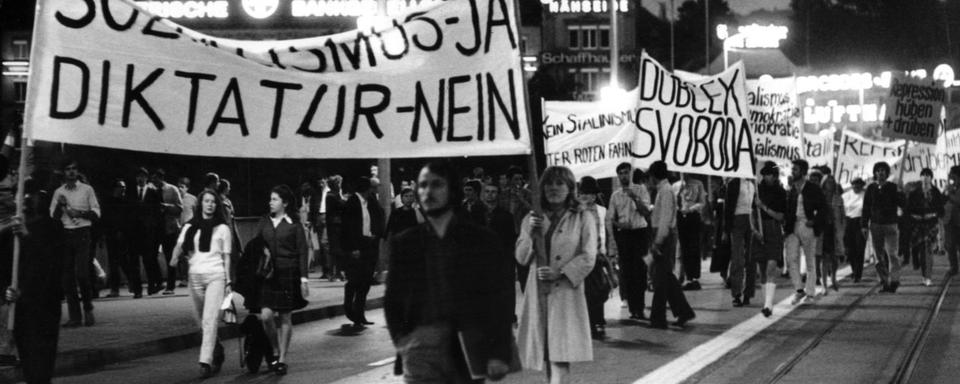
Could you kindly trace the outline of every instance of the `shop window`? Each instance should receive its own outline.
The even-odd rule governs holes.
[[[608,49],[610,46],[610,30],[608,25],[567,25],[569,40],[569,48],[575,50]]]
[[[14,60],[25,60],[29,59],[30,47],[29,40],[23,39],[14,39],[12,42],[12,55]]]
[[[25,102],[26,98],[27,88],[27,81],[15,81],[13,84],[13,90],[14,90],[13,94],[15,102]]]

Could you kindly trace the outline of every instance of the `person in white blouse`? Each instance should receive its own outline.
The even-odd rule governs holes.
[[[217,193],[208,189],[199,194],[200,203],[192,220],[183,227],[176,243],[170,263],[171,267],[175,267],[181,255],[186,255],[189,264],[188,273],[189,286],[202,334],[202,341],[199,358],[202,377],[207,378],[218,372],[224,361],[223,346],[218,342],[217,332],[221,314],[220,309],[225,296],[231,291],[230,266],[230,256],[232,244],[230,228],[226,223],[222,201]]]

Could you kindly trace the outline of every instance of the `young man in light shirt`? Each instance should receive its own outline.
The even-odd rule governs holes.
[[[67,160],[63,167],[65,183],[54,192],[50,207],[51,217],[60,220],[64,227],[64,260],[62,282],[68,307],[69,321],[63,325],[68,328],[77,327],[81,325],[91,326],[95,324],[92,301],[91,253],[91,230],[92,222],[100,217],[100,207],[93,188],[79,181],[79,167],[77,161]],[[83,306],[83,316],[81,319],[81,299]]]
[[[612,193],[609,208],[606,214],[606,225],[614,235],[615,247],[618,251],[623,277],[621,281],[625,288],[627,305],[630,313],[630,319],[635,320],[645,319],[644,312],[647,269],[643,259],[649,248],[649,226],[644,216],[650,212],[650,196],[645,186],[631,183],[633,167],[625,162],[618,165],[616,171],[619,184],[621,188]]]
[[[851,183],[852,188],[844,193],[842,196],[846,221],[844,239],[846,249],[846,253],[852,269],[852,278],[855,283],[859,283],[862,277],[864,262],[864,254],[866,242],[866,238],[862,231],[862,222],[863,200],[865,193],[865,181],[861,178],[855,178]]]

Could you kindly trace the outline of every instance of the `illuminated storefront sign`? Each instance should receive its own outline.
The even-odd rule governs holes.
[[[868,90],[875,87],[882,88],[889,88],[892,75],[892,71],[885,71],[874,77],[870,72],[846,74],[832,74],[812,76],[797,76],[797,88],[799,93],[812,92],[823,92]],[[954,78],[953,68],[946,64],[940,64],[933,70],[933,79],[944,81],[944,87],[960,85]],[[928,73],[924,68],[907,72],[907,75],[923,79],[927,77]]]
[[[725,49],[745,48],[778,48],[781,40],[785,40],[788,33],[788,28],[784,26],[770,25],[765,26],[754,24],[738,27],[738,33],[731,35],[727,24],[720,24],[716,26],[718,39],[724,40],[724,45]]]
[[[250,16],[256,19],[264,19],[274,14],[279,5],[279,0],[242,0],[242,5],[245,12]]]
[[[540,56],[541,63],[544,65],[551,64],[571,64],[580,65],[603,64],[609,64],[610,60],[609,53],[604,51],[597,52],[589,51],[571,51],[569,52],[543,52]],[[619,58],[620,63],[634,63],[638,62],[639,56],[636,52],[621,52]]]
[[[881,121],[885,113],[885,104],[866,103],[861,106],[860,104],[841,104],[836,100],[832,99],[827,101],[826,105],[816,105],[815,98],[806,98],[803,110],[803,123],[811,125],[837,123],[835,124],[864,122],[869,123]]]
[[[541,4],[547,5],[550,13],[605,13],[609,12],[609,0],[541,0]],[[628,0],[618,0],[615,2],[619,12],[629,12]]]
[[[225,0],[215,0],[213,1],[138,1],[137,4],[143,7],[149,12],[162,17],[173,18],[185,18],[189,19],[200,18],[214,18],[221,19],[229,17],[229,2]]]
[[[340,16],[356,17],[378,15],[378,0],[294,0],[290,3],[292,17]],[[385,5],[386,14],[390,16],[405,14],[411,9],[442,2],[442,0],[386,0]]]

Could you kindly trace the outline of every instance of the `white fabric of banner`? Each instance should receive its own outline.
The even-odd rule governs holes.
[[[803,153],[803,130],[800,124],[800,112],[797,102],[796,84],[794,76],[786,78],[766,78],[746,80],[747,103],[748,107],[750,124],[753,131],[754,145],[754,153],[759,161],[773,161],[782,166],[788,164],[793,160],[801,158]]]
[[[427,5],[378,28],[298,40],[251,42],[210,37],[154,16],[128,0],[91,1],[47,0],[38,3],[25,121],[34,139],[142,151],[190,155],[262,158],[365,158],[527,154],[530,150],[518,35],[512,0],[451,1]]]
[[[731,177],[755,178],[756,159],[753,151],[754,141],[748,119],[747,100],[744,83],[746,74],[742,62],[737,62],[722,73],[693,81],[687,81],[673,74],[644,52],[640,61],[639,104],[635,139],[631,149],[634,157],[634,165],[645,169],[656,160],[666,161],[669,171]]]
[[[544,101],[544,123],[542,128],[544,137],[544,148],[547,166],[559,165],[569,167],[576,177],[591,176],[597,178],[616,177],[616,166],[623,162],[632,163],[633,159],[630,152],[636,130],[637,90],[628,92],[623,99],[615,102]]]

